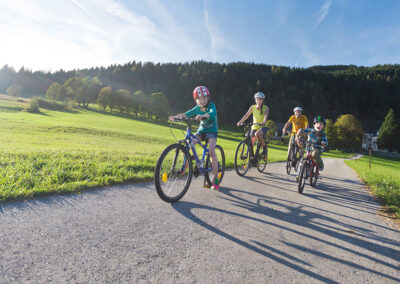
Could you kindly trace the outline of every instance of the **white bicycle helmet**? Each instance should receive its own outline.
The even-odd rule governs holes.
[[[296,107],[292,110],[294,111],[292,112],[299,111],[303,112],[303,109],[300,107]]]
[[[255,93],[254,97],[255,99],[258,98],[265,99],[265,97],[264,93],[260,92],[256,92],[258,93]]]

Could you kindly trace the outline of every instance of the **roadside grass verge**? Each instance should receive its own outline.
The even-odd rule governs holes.
[[[369,157],[365,156],[357,160],[348,160],[344,162],[354,169],[365,183],[370,187],[372,191],[386,207],[390,213],[394,214],[396,218],[400,218],[400,159],[380,156],[373,156],[371,161],[372,161],[371,169],[369,169]]]

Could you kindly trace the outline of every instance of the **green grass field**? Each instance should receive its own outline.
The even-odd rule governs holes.
[[[175,125],[171,129],[169,124],[141,119],[133,119],[115,114],[103,113],[95,109],[91,110],[75,109],[69,112],[64,112],[41,109],[42,114],[35,114],[21,111],[27,105],[27,101],[13,100],[7,96],[0,95],[0,145],[1,149],[0,162],[0,201],[24,198],[53,193],[60,193],[78,191],[84,188],[121,183],[151,180],[156,162],[163,149],[169,145],[184,137],[185,125]],[[241,129],[229,126],[225,130],[222,125],[218,138],[218,142],[224,149],[226,156],[226,167],[233,167],[234,161],[234,154],[239,141],[243,139]],[[271,142],[269,149],[269,162],[282,161],[286,159],[287,146]],[[323,155],[341,158],[350,156],[339,152],[333,151]]]
[[[369,169],[369,157],[365,156],[357,160],[344,161],[357,172],[364,182],[366,182],[377,197],[386,205],[390,212],[394,213],[397,218],[400,218],[400,158],[381,157],[373,156],[371,162],[371,169]]]
[[[60,112],[41,109],[42,114],[34,114],[20,111],[24,106],[22,102],[0,100],[0,145],[1,149],[0,162],[1,179],[0,184],[0,200],[9,200],[53,193],[58,193],[74,191],[89,187],[127,182],[134,182],[152,179],[155,165],[159,155],[168,145],[183,137],[184,131],[184,125],[170,129],[169,124],[151,122],[144,120],[136,120],[111,114],[104,114],[96,111],[78,110],[71,112]],[[227,166],[232,168],[234,152],[238,142],[241,138],[240,133],[231,133],[221,129],[217,143],[223,146],[226,154]],[[284,146],[271,145],[270,154],[270,161],[277,161],[285,158]]]

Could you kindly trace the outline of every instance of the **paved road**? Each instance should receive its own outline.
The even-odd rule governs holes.
[[[220,192],[201,188],[201,180],[195,180],[186,196],[179,202],[173,205],[162,202],[157,196],[152,183],[121,186],[89,191],[82,194],[49,197],[23,202],[0,205],[0,283],[108,283],[112,282],[207,283],[225,282],[232,283],[316,283],[320,282],[341,283],[388,283],[400,281],[400,232],[387,220],[377,214],[379,206],[369,195],[354,173],[340,160],[325,159],[326,169],[317,190],[307,185],[303,196],[297,193],[294,175],[286,176],[283,163],[268,164],[267,175],[251,170],[246,178],[240,178],[232,171],[225,176]]]

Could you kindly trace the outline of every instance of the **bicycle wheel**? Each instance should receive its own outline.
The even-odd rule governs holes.
[[[303,161],[301,166],[298,178],[298,191],[301,195],[302,194],[304,189],[307,173],[307,161]]]
[[[295,168],[295,171],[298,172],[300,164],[301,164],[301,161],[303,157],[303,153],[302,149],[300,149],[298,150],[299,154]]]
[[[291,163],[292,165],[293,150],[294,152],[293,146],[290,146],[289,152],[287,157],[286,170],[288,175],[290,174],[292,166]]]
[[[265,155],[263,155],[259,154],[258,157],[257,169],[260,173],[264,172],[265,169],[267,164],[268,156],[268,148],[267,146]],[[262,149],[261,145],[260,148],[261,149]]]
[[[239,143],[239,144],[236,150],[235,155],[234,165],[236,171],[239,176],[244,176],[247,172],[249,168],[250,149],[249,149],[246,138]]]
[[[318,179],[318,174],[316,165],[312,165],[311,173],[310,178],[310,185],[313,187],[315,187]]]
[[[218,172],[219,182],[221,185],[222,180],[224,176],[225,168],[225,155],[222,147],[218,145],[216,145],[216,149],[215,150],[217,158],[218,164]],[[207,183],[211,186],[212,184],[212,180],[211,178],[213,175],[212,171],[206,171],[205,174],[206,179]],[[205,169],[212,169],[212,167],[210,155],[207,155],[205,166]]]
[[[190,185],[193,173],[192,172],[192,161],[188,152],[185,147],[179,144],[172,144],[163,151],[158,160],[155,170],[155,184],[157,192],[160,198],[165,201],[171,203],[178,201],[185,195]]]

